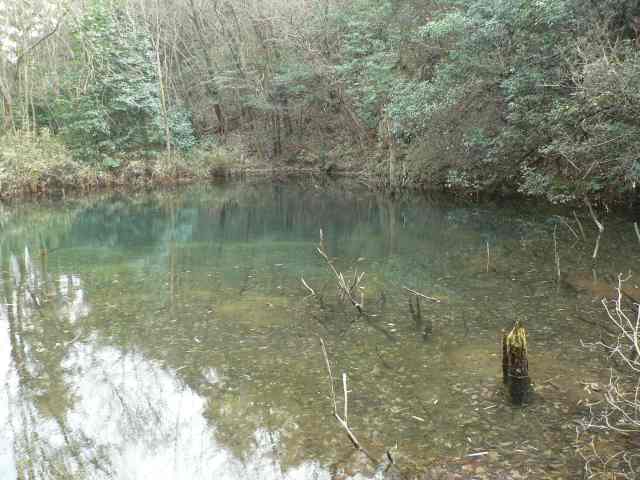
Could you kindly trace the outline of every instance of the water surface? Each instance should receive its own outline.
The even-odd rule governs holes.
[[[312,180],[281,185],[243,183],[132,195],[110,194],[85,199],[4,206],[0,212],[0,478],[85,479],[291,479],[378,478],[461,478],[579,478],[581,465],[574,451],[575,429],[586,382],[600,382],[608,375],[600,360],[579,343],[597,340],[603,332],[593,325],[604,317],[600,299],[619,271],[637,270],[638,244],[629,221],[610,215],[596,263],[591,260],[596,231],[586,212],[579,212],[586,239],[570,211],[545,209],[533,204],[497,205],[418,197],[394,200],[342,183],[320,185]],[[532,403],[522,409],[510,406],[502,389],[498,337],[516,318],[524,321],[530,333],[530,369],[536,385]],[[325,340],[334,375],[349,374],[348,423],[376,462],[355,450],[333,416],[329,384],[319,338]],[[322,228],[324,244],[335,265],[351,281],[355,270],[366,273],[362,281],[365,317],[339,298],[333,274],[316,250]],[[421,303],[421,320],[412,315],[406,286],[441,300]],[[555,227],[562,277],[558,283],[553,238]],[[337,383],[338,407],[342,411],[342,385]],[[301,284],[301,276],[315,290],[315,297]],[[396,463],[389,469],[387,450]]]

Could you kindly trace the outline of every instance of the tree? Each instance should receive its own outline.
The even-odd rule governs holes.
[[[35,85],[42,73],[42,67],[39,72],[37,67],[45,65],[47,56],[37,57],[38,49],[57,33],[66,14],[63,4],[55,0],[37,0],[30,2],[8,2],[0,1],[0,95],[2,99],[2,125],[6,130],[17,126],[27,129],[36,127],[36,117],[34,99]]]
[[[118,154],[134,151],[152,152],[162,145],[160,84],[155,65],[157,61],[149,33],[124,11],[101,1],[96,0],[78,21],[72,39],[74,56],[69,63],[58,104],[59,122],[63,136],[78,158],[87,161],[99,162],[108,167],[118,166]]]

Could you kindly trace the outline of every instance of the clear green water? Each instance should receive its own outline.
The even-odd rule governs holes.
[[[570,211],[544,210],[532,204],[503,206],[418,197],[394,201],[347,184],[320,185],[307,181],[281,185],[244,183],[129,196],[116,194],[85,199],[1,207],[0,214],[0,479],[266,479],[407,478],[580,478],[580,463],[574,452],[575,426],[585,382],[601,382],[607,375],[599,359],[579,345],[602,334],[591,323],[603,319],[601,304],[592,294],[619,271],[636,270],[639,246],[629,221],[610,217],[593,272],[591,257],[596,228],[584,212],[579,212],[588,240],[578,239],[561,223],[557,231],[561,269],[569,280],[557,283],[552,234],[560,214],[580,233]],[[533,403],[521,409],[509,406],[502,389],[497,335],[517,318],[524,320],[530,334],[530,372],[536,384]],[[324,338],[335,375],[349,373],[349,425],[378,464],[354,450],[332,414],[327,374],[318,338]],[[354,266],[366,273],[362,283],[366,318],[338,299],[331,271],[315,251],[320,227],[337,269],[351,278]],[[442,299],[441,303],[422,302],[423,326],[414,322],[403,285]],[[321,303],[301,285],[301,276],[323,297]],[[397,463],[385,475],[387,449]],[[342,385],[337,385],[339,410],[342,406]],[[423,334],[426,323],[432,323],[432,334]]]

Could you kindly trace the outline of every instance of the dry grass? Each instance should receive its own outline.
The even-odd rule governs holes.
[[[6,132],[0,139],[0,197],[12,197],[21,195],[40,194],[77,190],[86,191],[118,186],[142,187],[157,184],[171,184],[236,175],[246,169],[256,167],[251,162],[247,162],[233,149],[212,145],[205,145],[194,148],[191,152],[168,155],[163,152],[151,157],[143,158],[134,154],[123,155],[119,160],[120,167],[114,168],[77,161],[60,139],[44,128],[38,132],[24,131]]]

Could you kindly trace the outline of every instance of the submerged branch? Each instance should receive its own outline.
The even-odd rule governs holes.
[[[316,293],[313,288],[310,287],[307,283],[303,277],[301,277],[301,281],[304,287],[309,291],[311,296],[316,296]]]
[[[604,224],[600,222],[596,215],[591,203],[587,197],[585,196],[584,201],[587,207],[592,218],[598,229],[599,233],[597,237],[594,249],[592,256],[593,260],[596,260],[598,254],[600,243],[601,236],[605,229]]]
[[[576,213],[574,209],[572,212],[575,219],[577,223],[582,236],[583,240],[586,240],[586,237],[583,226]]]
[[[584,198],[585,203],[588,208],[590,214],[600,233],[604,232],[605,229],[603,224],[599,221],[594,211],[590,201],[585,196],[585,200]]]
[[[572,234],[573,235],[575,239],[579,239],[579,237],[577,233],[573,227],[569,224],[565,218],[559,215],[555,215],[555,216],[561,223],[565,225]]]
[[[557,281],[560,282],[561,280],[560,259],[558,251],[556,232],[557,230],[557,226],[558,225],[554,226],[553,237],[554,247],[555,261],[557,277]]]
[[[347,373],[342,373],[342,379],[344,402],[344,412],[342,417],[338,412],[338,408],[334,384],[335,380],[331,368],[324,340],[320,337],[320,342],[330,383],[331,398],[333,409],[333,415],[344,430],[352,444],[358,451],[362,452],[373,465],[380,466],[375,457],[366,449],[361,444],[348,424],[348,400]],[[391,467],[399,471],[390,449],[386,449],[385,454],[388,463],[385,469],[385,474]]]
[[[320,341],[329,377],[331,392],[331,398],[333,406],[333,414],[345,431],[350,440],[356,449],[363,451],[372,461],[373,458],[361,445],[354,433],[349,427],[347,422],[348,410],[348,399],[347,380],[346,373],[343,373],[344,406],[344,418],[341,417],[338,411],[336,396],[334,385],[334,378],[332,373],[328,356],[324,340],[320,337]]]
[[[441,301],[440,299],[433,297],[428,296],[405,286],[401,287],[407,291],[415,295],[428,300],[436,303],[440,303]]]
[[[358,310],[359,314],[364,314],[363,306],[364,298],[363,294],[361,294],[360,302],[355,298],[353,291],[357,288],[364,277],[364,271],[358,275],[357,269],[354,273],[354,276],[351,285],[347,285],[344,276],[341,272],[338,272],[333,263],[327,254],[324,249],[324,238],[322,229],[320,229],[320,243],[316,250],[326,262],[336,278],[338,288],[344,298],[348,299],[354,307]]]

